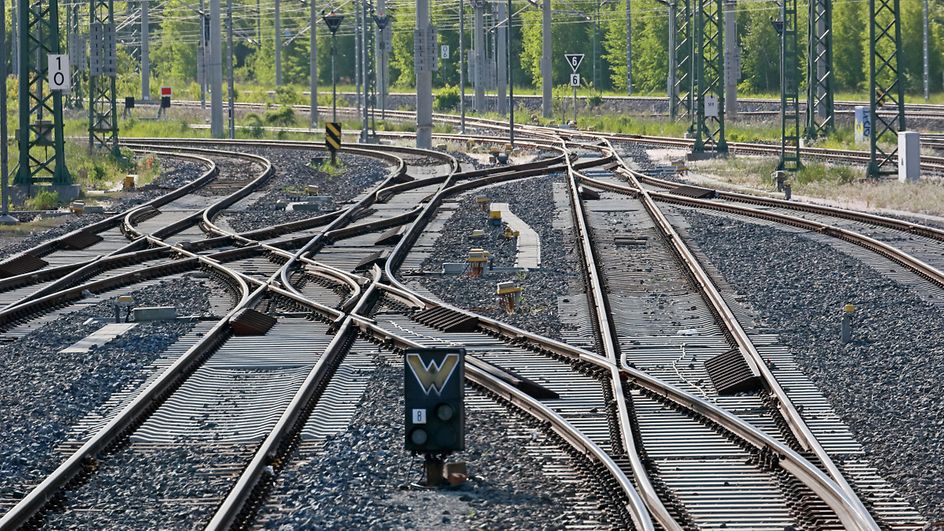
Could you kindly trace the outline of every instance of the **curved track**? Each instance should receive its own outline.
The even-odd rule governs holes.
[[[355,359],[359,343],[366,339],[392,351],[445,342],[470,346],[467,380],[506,407],[535,420],[579,458],[574,465],[590,471],[608,495],[607,511],[620,527],[686,529],[707,525],[703,503],[678,493],[677,480],[652,455],[671,451],[651,444],[659,423],[688,422],[692,432],[727,448],[732,459],[746,459],[754,465],[727,470],[777,485],[769,491],[759,490],[756,506],[741,506],[745,513],[780,504],[788,520],[803,527],[808,511],[826,528],[879,529],[875,518],[843,476],[769,368],[727,301],[659,208],[656,201],[682,202],[704,208],[729,209],[834,234],[887,256],[944,285],[938,270],[889,244],[798,216],[754,210],[735,204],[749,199],[723,195],[718,202],[689,200],[647,189],[643,184],[665,186],[628,169],[606,137],[525,126],[520,147],[547,154],[531,163],[464,171],[454,156],[391,146],[353,146],[345,151],[388,163],[388,176],[337,210],[239,233],[220,220],[273,178],[272,164],[262,156],[240,152],[241,147],[263,144],[277,149],[311,151],[318,143],[140,139],[129,145],[133,150],[200,160],[207,168],[202,178],[169,194],[0,263],[29,269],[0,281],[0,294],[11,294],[0,314],[0,326],[10,328],[63,311],[90,292],[101,295],[147,280],[203,268],[231,292],[234,305],[190,347],[129,398],[100,428],[0,520],[0,529],[52,521],[63,516],[51,506],[68,491],[82,489],[93,475],[123,474],[115,457],[128,444],[151,444],[154,464],[183,436],[199,442],[203,453],[224,452],[232,458],[224,472],[211,474],[213,508],[194,521],[213,529],[252,527],[276,480],[291,460],[340,367]],[[599,353],[578,348],[439,302],[406,287],[398,270],[447,197],[499,183],[554,173],[565,176]],[[669,381],[628,364],[612,299],[620,294],[595,233],[595,216],[581,196],[585,186],[627,194],[639,203],[720,328],[772,399],[767,421],[787,429],[775,434],[692,392],[683,381]],[[560,399],[552,405],[528,395],[501,367],[506,362],[543,381],[560,381]],[[939,240],[941,231],[878,217],[806,207],[814,214],[840,217]],[[70,254],[69,237],[105,234],[116,229],[127,239],[124,245],[88,249],[95,255]],[[234,331],[251,312],[267,315],[274,321],[266,336],[244,338]],[[436,327],[443,317],[474,322],[474,333],[456,334]],[[174,203],[202,189],[210,198],[170,216]],[[220,171],[220,159],[239,160],[255,170],[248,175]],[[439,135],[444,139],[500,142],[486,137]],[[430,171],[418,171],[407,160],[429,160]],[[32,260],[61,254],[64,266]],[[503,126],[480,119],[471,125],[494,130]],[[262,345],[280,345],[279,352],[260,352]]]

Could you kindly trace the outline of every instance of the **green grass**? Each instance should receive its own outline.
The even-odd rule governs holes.
[[[882,209],[940,216],[944,215],[944,183],[927,180],[905,184],[892,180],[866,180],[864,168],[834,165],[811,161],[804,161],[804,168],[788,177],[794,195],[828,200],[849,208],[866,210]],[[692,164],[692,178],[696,183],[710,178],[709,185],[752,193],[769,194],[777,192],[771,175],[776,166],[776,159],[741,156],[697,162]]]

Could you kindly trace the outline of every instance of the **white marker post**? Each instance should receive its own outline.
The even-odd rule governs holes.
[[[71,91],[72,80],[71,79],[71,72],[69,62],[69,56],[66,54],[48,54],[48,83],[51,90],[58,90],[66,93]]]
[[[574,128],[576,129],[577,119],[577,89],[580,85],[580,75],[577,71],[584,58],[584,54],[573,54],[569,53],[564,55],[566,60],[572,71],[570,78],[570,84],[573,89]]]

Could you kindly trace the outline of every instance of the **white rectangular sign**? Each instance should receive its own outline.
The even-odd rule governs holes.
[[[704,103],[705,117],[718,118],[719,116],[719,104],[717,96],[705,96]]]
[[[413,408],[412,411],[412,420],[413,424],[427,424],[426,410],[421,408]]]
[[[570,76],[570,86],[576,88],[580,87],[581,79],[581,77],[579,73],[572,73]]]
[[[448,60],[450,56],[450,46],[446,44],[442,45],[441,46],[441,53],[440,58],[443,60]]]
[[[69,64],[69,56],[66,54],[48,54],[48,82],[51,90],[67,91],[71,90],[71,72]]]

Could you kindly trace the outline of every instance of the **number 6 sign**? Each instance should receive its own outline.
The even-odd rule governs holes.
[[[67,91],[71,89],[71,72],[69,64],[69,56],[66,54],[48,54],[48,82],[51,90]]]

